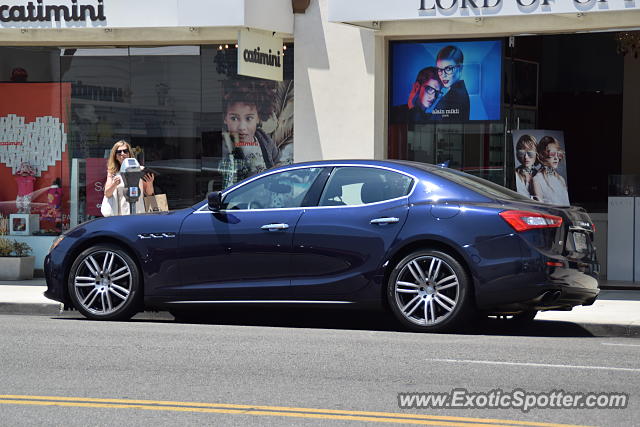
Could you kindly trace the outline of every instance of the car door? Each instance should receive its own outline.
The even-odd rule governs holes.
[[[373,272],[377,270],[406,220],[408,212],[408,196],[414,185],[414,178],[401,172],[379,167],[343,166],[334,168],[325,186],[317,207],[305,210],[298,222],[294,238],[294,249],[292,269],[292,284],[297,298],[312,298],[316,297],[339,298],[356,292],[364,287],[371,281]]]
[[[217,212],[210,211],[206,205],[187,217],[182,226],[180,236],[180,266],[182,279],[180,295],[203,300],[222,299],[240,299],[245,300],[290,298],[290,269],[293,235],[297,223],[302,213],[306,198],[323,169],[307,167],[265,174],[233,189],[223,196],[222,209]]]

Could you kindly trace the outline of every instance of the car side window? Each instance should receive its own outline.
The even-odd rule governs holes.
[[[330,206],[357,205],[373,203],[405,196],[410,192],[413,182],[413,178],[397,172],[378,168],[347,166],[349,167],[339,167],[334,170],[326,185],[320,200],[320,206]]]
[[[232,191],[224,197],[222,209],[229,210],[264,209],[287,208],[300,207],[313,184],[321,172],[323,168],[302,168],[275,173],[259,178]]]

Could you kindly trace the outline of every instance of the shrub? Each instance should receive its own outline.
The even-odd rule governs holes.
[[[8,239],[1,237],[0,238],[0,257],[6,257],[10,256],[13,251],[13,243]]]
[[[32,248],[26,243],[22,242],[12,241],[6,238],[0,237],[0,257],[23,257],[28,256],[32,253]]]
[[[14,241],[13,250],[14,253],[16,257],[25,257],[30,255],[32,251],[32,248],[27,243]]]

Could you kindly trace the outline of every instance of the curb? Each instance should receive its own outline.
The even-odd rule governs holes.
[[[608,336],[609,337],[640,337],[640,325],[634,324],[625,325],[619,324],[604,324],[571,322],[583,328],[596,337]]]
[[[82,314],[75,310],[65,310],[63,303],[12,303],[0,302],[0,315],[32,315],[80,318],[85,318]],[[173,321],[174,317],[167,312],[161,311],[145,311],[137,314],[131,319],[136,320],[145,320],[168,321]]]
[[[0,315],[36,315],[51,316],[74,317],[84,318],[81,313],[74,310],[64,310],[64,305],[60,303],[4,303],[0,302]],[[582,323],[574,321],[557,319],[539,319],[548,322],[559,322],[572,323],[584,329],[595,337],[640,337],[640,322],[634,322],[628,325],[620,324]],[[166,311],[145,311],[135,315],[131,320],[169,321],[173,321],[174,317]]]
[[[63,303],[4,303],[0,302],[0,314],[10,314],[33,315],[60,315],[63,310]]]

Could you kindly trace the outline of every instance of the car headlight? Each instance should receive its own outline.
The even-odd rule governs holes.
[[[50,252],[58,246],[60,242],[64,239],[65,235],[63,234],[62,234],[55,239],[50,248],[49,251]]]

